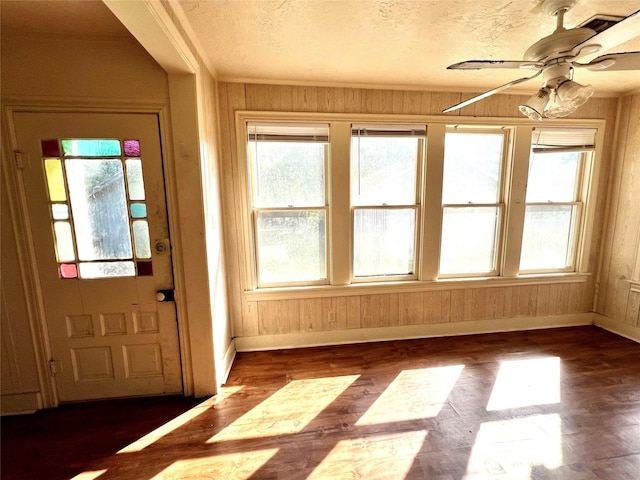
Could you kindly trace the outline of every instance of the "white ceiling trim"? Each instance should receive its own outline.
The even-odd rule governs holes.
[[[194,74],[198,69],[198,63],[182,36],[159,0],[143,0],[132,2],[124,2],[117,0],[103,0],[103,2],[147,51],[167,73],[185,73]]]

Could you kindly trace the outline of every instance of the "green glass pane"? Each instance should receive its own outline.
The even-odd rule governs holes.
[[[132,258],[132,248],[128,210],[126,199],[123,167],[120,159],[65,159],[65,168],[68,181],[70,202],[74,220],[74,230],[79,261],[107,260],[123,260]]]
[[[56,247],[56,255],[58,263],[75,261],[75,255],[73,247],[73,240],[71,230],[70,222],[58,221],[60,222],[54,222],[54,228]]]
[[[65,139],[61,141],[64,156],[102,157],[103,156],[121,156],[121,146],[119,140],[103,139]]]
[[[151,258],[150,238],[147,221],[143,220],[133,221],[134,244],[135,248],[135,254],[137,258],[142,259]]]
[[[45,170],[50,201],[66,201],[66,194],[63,177],[61,162],[59,159],[45,159],[44,162],[45,166]]]
[[[142,164],[140,159],[127,159],[125,162],[129,196],[129,200],[145,200],[145,194],[143,177],[142,172]]]
[[[66,204],[57,203],[51,205],[52,215],[53,220],[65,220],[69,219],[69,210]]]
[[[147,214],[146,204],[142,203],[133,203],[130,205],[131,217],[134,218],[146,218]]]

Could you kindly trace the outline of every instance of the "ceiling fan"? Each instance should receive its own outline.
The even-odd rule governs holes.
[[[500,69],[526,69],[538,71],[534,75],[517,79],[443,110],[443,113],[454,111],[541,75],[543,82],[541,88],[524,104],[519,106],[520,112],[534,120],[540,121],[543,117],[550,118],[563,117],[571,113],[588,100],[594,92],[592,86],[584,86],[573,81],[574,69],[583,68],[593,71],[640,70],[640,52],[613,53],[602,55],[586,63],[579,63],[580,58],[607,50],[640,35],[640,10],[596,34],[594,29],[581,27],[565,29],[563,25],[565,13],[576,4],[576,0],[543,0],[541,5],[552,15],[556,16],[556,30],[550,35],[543,38],[528,48],[524,55],[524,60],[471,60],[450,65],[447,69],[456,70]]]

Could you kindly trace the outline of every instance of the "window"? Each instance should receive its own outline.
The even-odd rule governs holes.
[[[329,125],[249,124],[248,129],[248,152],[251,180],[251,207],[253,212],[256,271],[259,286],[273,286],[281,284],[321,284],[327,282],[327,238],[326,162]]]
[[[246,288],[262,299],[289,295],[269,287],[347,286],[359,289],[391,289],[404,281],[407,291],[433,281],[479,281],[490,277],[506,284],[549,273],[587,273],[595,201],[589,196],[598,184],[597,149],[602,139],[603,122],[590,120],[558,121],[540,128],[527,121],[509,122],[467,119],[465,124],[451,125],[451,117],[421,121],[421,117],[349,115],[239,112],[238,132],[242,150],[246,153],[247,220],[245,234],[246,254]]]
[[[425,126],[379,126],[353,125],[352,130],[350,165],[351,173],[351,202],[353,214],[353,275],[356,279],[384,276],[413,276],[415,271],[416,222],[418,218],[417,185],[419,167],[422,157]]]
[[[593,149],[595,129],[540,129],[536,128],[532,135],[532,152],[530,157],[520,267],[521,271],[575,271],[575,256],[578,237],[577,230],[581,222],[583,207],[582,181],[584,166]]]
[[[141,160],[140,155],[140,144],[138,140],[100,139],[50,139],[41,141],[44,167],[56,253],[60,278],[98,278],[143,275],[152,275],[150,240]]]
[[[442,184],[442,229],[440,267],[440,275],[493,275],[497,273],[498,234],[502,216],[501,192],[503,161],[506,134],[502,131],[462,131],[458,129],[446,132],[444,152],[444,170]]]

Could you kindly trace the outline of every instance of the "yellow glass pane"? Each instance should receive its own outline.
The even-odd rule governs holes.
[[[75,261],[75,255],[73,247],[73,240],[70,223],[60,221],[58,222],[54,222],[54,229],[56,245],[56,253],[58,263]]]
[[[66,194],[63,177],[61,161],[58,159],[44,159],[49,196],[49,201],[66,201]]]

